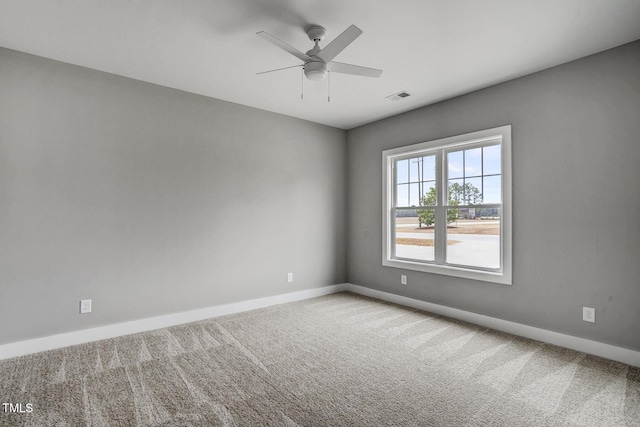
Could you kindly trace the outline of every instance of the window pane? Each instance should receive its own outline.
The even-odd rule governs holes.
[[[449,209],[448,218],[457,216],[455,211],[459,211],[457,220],[453,220],[447,227],[447,239],[446,260],[447,264],[494,269],[500,269],[500,222],[499,209],[495,208],[489,209],[470,208],[466,209]]]
[[[464,196],[464,179],[453,179],[449,181],[448,187],[449,189],[449,199],[448,204],[454,205],[463,204]]]
[[[416,182],[420,181],[420,176],[419,172],[423,171],[422,170],[422,159],[421,157],[419,158],[415,158],[409,159],[410,174],[409,176],[410,182]]]
[[[483,174],[486,175],[497,174],[501,174],[501,145],[492,145],[494,146],[483,147]]]
[[[396,206],[405,207],[409,206],[409,201],[408,184],[402,184],[397,186],[396,197]]]
[[[500,208],[476,208],[475,211],[476,215],[476,219],[487,220],[500,220]],[[494,228],[500,229],[499,224],[493,224]]]
[[[421,185],[422,202],[421,206],[427,206],[432,205],[432,206],[436,205],[436,195],[435,182],[422,182]]]
[[[417,183],[413,184],[409,184],[409,206],[419,206],[419,185],[420,184]]]
[[[448,178],[461,178],[464,176],[463,159],[463,151],[458,151],[456,152],[451,152],[447,154],[448,174]]]
[[[408,182],[408,160],[401,160],[396,162],[396,182],[399,184]]]
[[[483,203],[482,195],[482,178],[466,178],[465,181],[465,204],[474,205]]]
[[[501,203],[501,175],[485,177],[483,181],[483,203],[491,204],[496,203]]]
[[[430,155],[432,156],[427,156],[423,157],[423,166],[422,179],[426,181],[435,181],[436,177],[436,172],[435,155]]]
[[[395,226],[396,235],[395,250],[396,258],[409,259],[423,261],[434,261],[434,227],[433,223],[435,214],[433,209],[420,209],[415,211],[396,211]]]
[[[475,148],[475,149],[464,150],[465,165],[464,172],[465,177],[476,176],[482,176],[482,148]]]

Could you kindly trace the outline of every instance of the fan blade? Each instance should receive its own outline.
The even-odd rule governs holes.
[[[294,56],[295,56],[303,61],[309,60],[310,57],[295,48],[273,36],[263,31],[256,33],[257,35],[286,51]]]
[[[358,37],[362,34],[362,30],[354,25],[352,25],[338,36],[316,55],[319,58],[323,60],[327,63],[331,61],[336,56],[341,52]]]
[[[377,78],[381,76],[382,70],[370,68],[349,64],[332,61],[327,66],[329,71],[332,72],[362,76],[372,77]]]
[[[291,66],[282,68],[265,71],[256,73],[256,75],[264,74],[274,72],[292,68],[302,67],[305,65],[301,64],[299,65]]]

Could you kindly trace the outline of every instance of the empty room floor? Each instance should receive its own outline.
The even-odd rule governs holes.
[[[340,293],[292,303],[0,361],[0,394],[5,402],[30,404],[31,412],[0,414],[0,425],[87,425],[248,426],[252,425],[301,426],[640,426],[640,369],[631,366],[350,293]]]

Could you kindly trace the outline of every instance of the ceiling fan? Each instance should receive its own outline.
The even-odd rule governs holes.
[[[310,80],[317,81],[325,79],[328,72],[332,72],[339,73],[378,78],[382,74],[381,70],[333,61],[334,58],[364,32],[353,24],[349,27],[326,46],[320,49],[319,42],[323,40],[326,34],[326,29],[319,25],[310,25],[304,28],[309,38],[316,45],[310,50],[304,53],[284,42],[270,34],[263,31],[258,32],[257,35],[268,41],[303,61],[305,63],[299,65],[261,72],[256,74],[262,74],[297,67],[303,67],[305,76]]]

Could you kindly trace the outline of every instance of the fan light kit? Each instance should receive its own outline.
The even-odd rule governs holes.
[[[316,81],[324,80],[330,72],[378,78],[382,74],[382,70],[370,68],[333,61],[333,59],[358,37],[362,34],[361,30],[353,24],[331,42],[324,48],[320,48],[319,43],[325,38],[326,32],[324,27],[317,25],[310,25],[304,28],[310,40],[315,43],[314,47],[305,53],[304,53],[273,36],[263,31],[256,33],[259,36],[303,61],[303,64],[257,73],[258,74],[263,74],[286,69],[299,67],[303,67],[304,74],[309,80]]]

